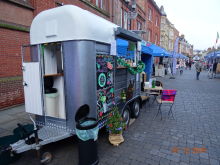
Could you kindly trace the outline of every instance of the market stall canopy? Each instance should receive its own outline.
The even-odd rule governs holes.
[[[188,57],[180,53],[177,53],[178,58],[183,59],[188,59]]]
[[[171,54],[173,58],[187,59],[188,59],[188,57],[180,53],[177,53],[172,51]]]
[[[153,50],[150,48],[146,46],[142,45],[141,48],[141,52],[145,54],[152,55],[153,54]]]
[[[216,52],[215,56],[218,58],[220,57],[220,50]]]
[[[147,46],[145,47],[149,48],[154,52],[150,53],[155,57],[169,57],[172,55],[170,53],[163,48],[160,47],[154,44],[147,42],[146,41],[144,45],[142,41],[142,45]]]
[[[118,26],[86,10],[84,10],[76,6],[70,5],[66,5],[44,11],[43,11],[36,16],[33,21],[31,25],[30,32],[30,39],[31,44],[36,44],[54,42],[60,41],[75,40],[92,40],[105,43],[111,43],[115,38],[115,30]]]
[[[211,59],[220,58],[220,50],[216,51],[214,53],[214,51],[209,53],[204,57],[207,59]]]

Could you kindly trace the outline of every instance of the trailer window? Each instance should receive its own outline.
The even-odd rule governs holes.
[[[41,45],[42,54],[43,58],[44,70],[45,75],[50,75],[59,73],[63,73],[63,59],[62,48],[61,43],[51,43],[47,44]]]
[[[37,45],[29,45],[27,46],[23,46],[22,48],[22,52],[23,62],[39,62],[38,47]]]

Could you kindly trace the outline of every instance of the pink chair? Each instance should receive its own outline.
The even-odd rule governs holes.
[[[168,118],[171,114],[174,120],[174,116],[173,113],[172,108],[174,104],[176,93],[178,91],[171,89],[168,90],[162,90],[162,92],[161,97],[157,97],[157,101],[159,105],[158,111],[155,117],[154,116],[154,120],[160,113],[161,115],[161,121],[162,119],[162,113],[161,108],[162,104],[166,104],[170,105],[169,104],[171,105],[170,108],[170,109],[168,113]]]

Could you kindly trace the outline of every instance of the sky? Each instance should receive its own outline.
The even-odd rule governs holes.
[[[191,44],[194,45],[194,49],[198,49],[203,50],[207,49],[207,48],[215,46],[218,31],[220,37],[220,4],[220,0],[155,0],[155,1],[159,7],[162,5],[164,6],[164,9],[170,22],[174,24],[174,25],[180,33],[185,35],[185,39]],[[219,39],[217,46],[220,46],[220,38]]]

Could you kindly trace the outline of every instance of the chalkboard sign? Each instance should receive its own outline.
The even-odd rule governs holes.
[[[97,104],[98,118],[101,119],[105,118],[114,103],[114,88],[113,83],[114,83],[113,79],[115,63],[114,62],[114,57],[109,55],[97,55],[96,60],[96,66],[97,76],[96,74],[97,82]]]

